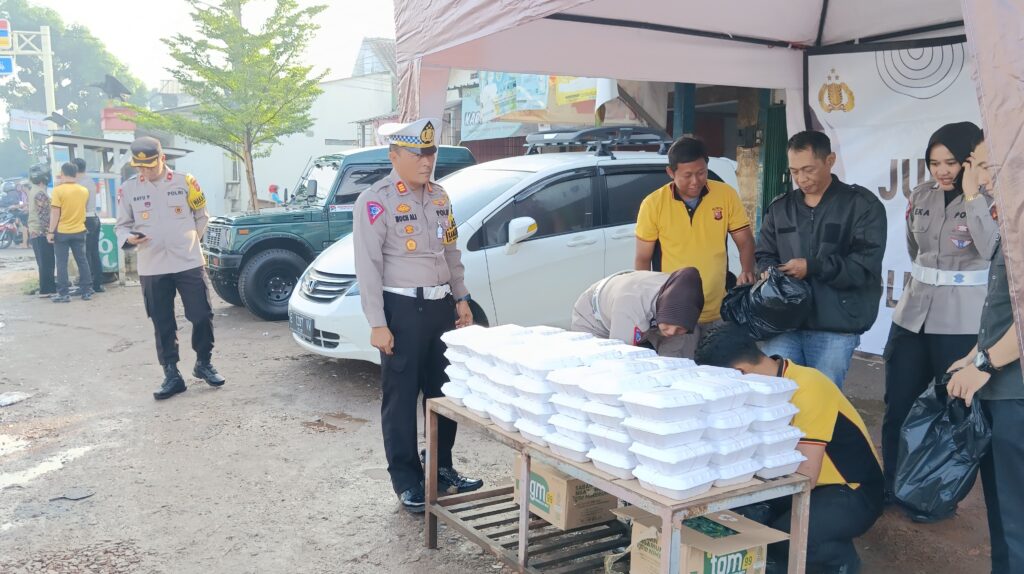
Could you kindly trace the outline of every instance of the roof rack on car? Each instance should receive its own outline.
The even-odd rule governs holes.
[[[527,155],[539,153],[541,147],[556,146],[585,146],[599,156],[612,156],[610,148],[619,145],[659,145],[658,154],[665,154],[673,141],[667,133],[660,129],[641,126],[607,126],[579,130],[569,129],[559,129],[542,131],[527,135],[526,139]]]

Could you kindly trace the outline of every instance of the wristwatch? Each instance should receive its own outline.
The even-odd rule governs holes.
[[[982,350],[980,348],[975,357],[973,364],[978,370],[993,376],[1001,370],[994,366],[991,361],[987,350]]]
[[[456,299],[456,302],[464,302],[462,301],[468,302],[472,299],[468,293],[466,296],[460,297]]]

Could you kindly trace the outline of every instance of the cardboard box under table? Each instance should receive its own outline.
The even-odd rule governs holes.
[[[428,548],[436,548],[439,521],[481,546],[518,572],[536,574],[549,572],[563,574],[603,571],[605,557],[631,546],[631,533],[619,519],[586,525],[587,519],[574,525],[563,512],[565,531],[552,525],[530,508],[530,488],[516,489],[512,484],[438,498],[436,488],[437,456],[437,423],[439,415],[478,428],[488,437],[510,447],[522,457],[515,474],[520,484],[529,484],[537,462],[565,476],[578,481],[574,484],[584,490],[583,483],[650,514],[661,527],[657,534],[658,546],[669,549],[659,555],[657,569],[649,572],[678,574],[685,558],[682,553],[684,520],[786,496],[793,496],[789,574],[805,574],[806,539],[809,510],[809,480],[796,474],[769,481],[757,480],[727,488],[714,488],[700,496],[684,501],[673,500],[642,488],[637,480],[622,480],[598,470],[591,462],[579,463],[567,460],[548,449],[526,441],[520,434],[506,431],[445,398],[427,400],[426,427],[427,443],[425,542]],[[593,500],[588,494],[583,500]]]

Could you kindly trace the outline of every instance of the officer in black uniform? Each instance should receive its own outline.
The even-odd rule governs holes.
[[[125,182],[118,194],[118,214],[116,232],[119,244],[125,249],[136,249],[138,268],[147,313],[154,325],[157,353],[165,375],[163,386],[153,395],[156,400],[167,399],[188,389],[177,367],[179,359],[174,303],[176,293],[181,295],[186,317],[192,324],[192,345],[198,357],[192,375],[215,387],[223,385],[225,380],[210,363],[214,342],[212,307],[210,303],[200,242],[208,221],[205,198],[194,176],[171,171],[166,165],[160,142],[153,137],[141,137],[131,144],[131,166],[138,169],[139,175]]]
[[[403,506],[411,512],[424,513],[424,472],[417,448],[417,421],[418,395],[422,392],[424,400],[443,396],[440,387],[448,380],[443,369],[448,365],[440,335],[452,329],[472,324],[468,290],[464,284],[464,270],[457,244],[457,229],[449,198],[441,186],[430,181],[435,161],[434,126],[441,127],[439,120],[424,119],[408,124],[386,124],[378,131],[391,142],[390,159],[394,168],[391,174],[360,194],[353,212],[356,273],[363,309],[372,330],[371,344],[382,352],[382,423],[386,455],[393,487]],[[438,490],[445,493],[469,492],[480,488],[484,482],[461,477],[452,466],[452,452],[456,431],[456,422],[441,417],[438,424]]]

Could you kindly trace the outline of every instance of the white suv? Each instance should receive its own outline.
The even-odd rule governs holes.
[[[569,326],[573,303],[588,286],[611,273],[633,267],[635,249],[634,230],[639,205],[646,196],[668,182],[666,155],[650,152],[616,152],[612,156],[583,152],[533,154],[492,161],[463,169],[441,180],[459,220],[459,242],[476,323],[487,325],[506,324]],[[290,325],[295,341],[306,350],[330,357],[365,360],[379,363],[379,352],[369,345],[370,330],[362,311],[355,275],[353,244],[351,234],[326,249],[306,270],[289,300]],[[710,159],[711,179],[719,179],[736,188],[736,162],[723,158]],[[739,263],[736,247],[729,241],[730,270],[738,275]]]

